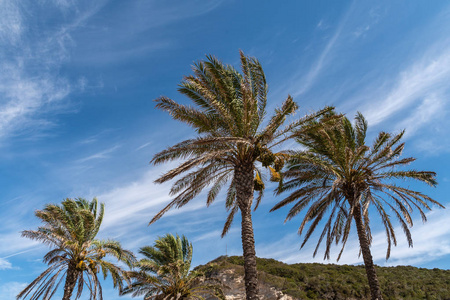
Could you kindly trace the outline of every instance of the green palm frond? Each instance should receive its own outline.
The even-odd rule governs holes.
[[[280,173],[289,154],[285,152],[274,153],[272,149],[288,139],[296,136],[303,126],[308,126],[318,118],[334,115],[332,106],[292,122],[283,127],[284,122],[297,111],[298,106],[290,95],[265,123],[268,87],[262,66],[256,58],[247,56],[240,50],[240,73],[234,67],[223,63],[213,56],[207,56],[206,60],[196,63],[193,67],[193,75],[186,76],[180,84],[179,91],[190,99],[193,105],[182,105],[166,97],[156,99],[156,107],[167,112],[174,118],[194,128],[199,135],[195,138],[186,140],[156,154],[151,161],[154,165],[176,160],[184,160],[180,165],[159,177],[155,182],[162,183],[177,178],[171,190],[171,195],[175,197],[150,221],[150,225],[172,208],[178,208],[186,204],[198,195],[202,190],[209,188],[206,204],[210,205],[227,185],[226,207],[231,210],[222,233],[227,233],[238,207],[236,201],[236,188],[243,183],[233,181],[236,170],[243,166],[249,165],[254,178],[258,161],[265,167],[271,167]],[[258,207],[263,197],[264,185],[262,181],[256,180],[257,193],[254,208]]]
[[[422,221],[426,221],[424,210],[430,210],[432,205],[443,207],[440,203],[422,193],[401,187],[390,181],[410,179],[420,181],[436,187],[436,173],[430,171],[406,170],[398,170],[398,168],[410,164],[415,158],[400,158],[405,145],[401,141],[405,131],[395,134],[381,132],[370,147],[364,143],[368,126],[365,119],[361,113],[357,113],[354,126],[347,118],[330,118],[324,122],[314,121],[297,133],[297,141],[307,148],[303,151],[292,152],[286,169],[282,174],[283,179],[276,191],[277,195],[288,191],[290,194],[274,206],[271,211],[293,204],[285,220],[289,220],[305,209],[306,213],[299,228],[299,235],[308,227],[302,245],[306,243],[322,220],[324,225],[314,252],[316,254],[322,241],[326,244],[324,259],[329,259],[332,242],[343,244],[338,259],[340,258],[348,238],[355,210],[360,211],[366,236],[370,245],[372,238],[370,228],[369,206],[373,206],[378,214],[385,229],[388,246],[385,259],[389,258],[392,244],[397,245],[397,240],[391,220],[392,216],[397,219],[407,239],[409,247],[413,245],[409,228],[413,225],[411,213],[417,209],[421,215]]]
[[[118,266],[105,260],[105,256],[111,256],[131,267],[136,261],[133,253],[122,248],[119,242],[111,240],[99,241],[94,239],[98,232],[104,215],[104,203],[99,204],[95,197],[91,202],[81,198],[71,199],[67,198],[59,205],[49,204],[42,210],[36,211],[36,216],[41,219],[44,225],[33,231],[29,230],[22,232],[22,236],[41,242],[52,248],[44,257],[43,261],[51,266],[34,280],[18,295],[17,299],[30,297],[31,300],[38,299],[50,299],[63,281],[68,282],[69,278],[69,272],[76,274],[73,283],[76,290],[75,300],[80,298],[84,287],[88,288],[90,293],[89,300],[102,299],[102,291],[100,283],[97,277],[97,272],[102,272],[104,279],[110,273],[114,286],[123,288],[123,280],[128,281],[127,273]]]
[[[193,250],[192,244],[183,236],[169,234],[158,238],[155,242],[154,246],[146,246],[141,248],[139,252],[145,257],[136,263],[135,266],[138,270],[128,272],[128,277],[132,279],[131,284],[121,289],[121,295],[125,295],[130,294],[135,297],[144,295],[144,299],[201,299],[202,295],[206,295],[219,296],[219,299],[224,299],[222,290],[218,284],[206,281],[202,274],[194,271],[190,272]]]

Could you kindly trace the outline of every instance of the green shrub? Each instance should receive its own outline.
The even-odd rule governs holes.
[[[298,299],[370,299],[370,292],[364,266],[360,265],[356,266],[312,263],[290,265],[271,259],[265,259],[257,258],[257,265],[260,281]],[[384,299],[450,299],[450,270],[416,268],[409,266],[400,266],[396,267],[377,267],[377,272]],[[206,265],[196,267],[209,276],[216,274],[221,270],[232,268],[239,274],[243,274],[243,258],[236,256],[227,257],[222,256]]]

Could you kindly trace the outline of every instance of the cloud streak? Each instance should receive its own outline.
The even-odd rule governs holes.
[[[363,110],[367,118],[371,125],[375,125],[380,123],[410,106],[415,102],[421,99],[432,96],[436,92],[448,88],[448,81],[450,78],[450,52],[448,47],[444,47],[442,51],[436,55],[432,53],[424,56],[419,62],[415,63],[404,71],[399,74],[394,87],[383,96],[379,97],[384,100],[370,103]],[[432,113],[427,115],[431,117]],[[441,44],[438,48],[442,48]]]
[[[160,32],[165,31],[159,29],[170,24],[175,24],[186,19],[198,17],[214,10],[222,4],[223,0],[217,0],[205,2],[196,0],[188,3],[182,3],[166,6],[154,1],[142,1],[129,3],[119,2],[111,2],[107,5],[109,9],[115,7],[110,17],[112,21],[107,21],[100,24],[94,21],[90,22],[90,26],[94,28],[100,27],[102,30],[88,30],[84,36],[80,39],[80,43],[77,49],[78,55],[74,56],[74,61],[79,64],[100,65],[107,65],[116,64],[135,59],[144,57],[150,53],[157,51],[166,50],[175,47],[178,41],[169,35],[161,35]],[[143,11],[150,12],[149,16],[143,17],[138,17]]]
[[[4,258],[0,258],[0,270],[11,269],[12,267],[11,263],[5,259]]]
[[[441,96],[435,94],[431,94],[425,98],[419,106],[413,111],[411,115],[399,122],[396,127],[401,128],[407,128],[405,135],[407,137],[412,135],[418,130],[425,125],[430,123],[433,120],[443,117],[445,110],[445,103]]]
[[[27,285],[27,283],[19,282],[6,282],[8,283],[1,284],[0,287],[0,294],[3,300],[4,299],[16,299],[17,294],[19,294]]]
[[[77,160],[76,162],[79,163],[83,163],[94,160],[101,159],[106,159],[110,158],[110,154],[112,153],[120,147],[121,146],[116,145],[115,146],[88,156]]]
[[[12,44],[14,45],[18,42],[23,30],[23,24],[22,17],[18,5],[18,1],[10,0],[1,0],[0,3],[1,10],[0,11],[0,41],[5,44]]]
[[[347,11],[340,21],[334,33],[328,41],[318,57],[309,70],[303,77],[300,81],[300,88],[292,96],[296,97],[303,94],[311,88],[316,81],[320,74],[322,70],[332,55],[332,51],[341,35],[344,27],[347,21],[353,10],[353,4]],[[324,25],[324,21],[322,19],[317,26],[318,28],[323,29]]]
[[[97,11],[91,10],[83,14],[71,24],[57,23],[57,31],[51,27],[42,29],[38,32],[34,31],[36,19],[29,16],[26,6],[22,5],[20,1],[0,1],[0,137],[4,138],[9,136],[16,135],[30,134],[44,130],[54,125],[52,114],[60,113],[73,109],[67,99],[69,95],[77,89],[77,85],[71,84],[69,80],[59,74],[60,67],[70,59],[69,51],[73,41],[70,34]],[[51,9],[67,9],[68,5],[73,5],[68,1],[57,1]],[[43,9],[43,3],[37,3],[36,10]]]
[[[424,224],[420,224],[420,219],[414,220],[416,224],[411,230],[412,237],[414,242],[414,247],[410,249],[403,235],[402,229],[398,226],[394,229],[397,234],[398,246],[391,249],[391,258],[387,261],[385,260],[387,245],[384,231],[374,232],[371,250],[373,258],[375,263],[386,266],[405,265],[417,265],[438,260],[445,256],[450,255],[450,227],[446,226],[442,226],[450,216],[450,210],[438,210],[427,213],[428,222]],[[360,264],[363,262],[362,257],[358,257],[359,251],[359,245],[357,239],[356,232],[353,227],[349,241],[339,262],[335,262],[341,246],[333,247],[331,258],[328,262],[323,260],[323,255],[324,243],[315,258],[312,257],[317,241],[313,236],[305,247],[299,251],[300,245],[303,239],[296,234],[292,233],[286,235],[278,241],[267,244],[261,244],[257,246],[258,255],[265,257],[269,257],[281,260],[287,263],[310,262],[346,264]],[[273,245],[281,245],[277,247]]]

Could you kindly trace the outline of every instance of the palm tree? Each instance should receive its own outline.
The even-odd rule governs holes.
[[[203,274],[195,271],[189,272],[191,264],[193,249],[192,244],[189,243],[185,236],[180,237],[168,234],[163,237],[158,238],[153,247],[149,246],[142,247],[139,252],[146,257],[135,264],[140,271],[130,271],[128,274],[133,280],[132,284],[124,289],[121,293],[123,295],[131,293],[133,297],[144,295],[144,300],[158,300],[205,299],[201,297],[207,294],[218,297],[220,299],[225,299],[221,288],[216,284],[206,281]]]
[[[390,256],[391,243],[398,244],[389,212],[397,218],[406,236],[410,247],[414,244],[408,226],[414,225],[410,214],[415,207],[421,214],[423,221],[427,221],[423,209],[431,209],[429,205],[434,204],[443,208],[441,204],[420,192],[399,186],[398,179],[412,179],[421,181],[433,186],[437,184],[434,172],[410,170],[403,171],[396,168],[412,163],[416,158],[400,158],[405,144],[400,142],[404,132],[394,135],[382,132],[378,135],[371,148],[365,145],[367,123],[362,114],[357,113],[354,127],[347,118],[341,118],[334,124],[318,123],[312,124],[310,129],[302,132],[297,140],[307,149],[295,153],[287,164],[287,171],[283,173],[283,181],[276,193],[291,191],[289,196],[274,206],[271,211],[295,202],[294,206],[289,210],[286,220],[290,220],[309,205],[298,232],[302,234],[306,224],[310,224],[301,247],[303,247],[324,216],[329,215],[318,241],[314,254],[315,256],[323,239],[326,238],[326,247],[324,259],[330,259],[330,248],[333,242],[342,242],[342,248],[338,257],[338,261],[348,239],[353,219],[356,225],[360,246],[370,287],[372,299],[382,299],[380,288],[374,266],[370,249],[372,239],[369,222],[369,207],[372,206],[379,215],[384,226],[388,243],[386,259]]]
[[[122,288],[126,272],[116,265],[105,260],[105,256],[112,256],[131,267],[135,261],[134,255],[129,251],[122,249],[119,242],[111,240],[100,241],[94,239],[100,228],[104,213],[104,203],[99,206],[96,197],[90,202],[81,198],[75,199],[65,199],[60,206],[52,204],[47,205],[43,210],[37,210],[35,214],[44,224],[36,230],[27,230],[22,232],[22,236],[38,241],[53,248],[44,257],[43,261],[51,266],[47,269],[32,282],[18,295],[17,299],[30,297],[31,300],[44,299],[50,299],[55,293],[65,277],[63,300],[69,300],[76,286],[78,286],[75,299],[79,299],[83,291],[83,286],[87,286],[90,292],[90,300],[102,299],[102,290],[97,273],[102,272],[104,279],[109,272],[113,280],[114,287]]]
[[[284,129],[280,129],[286,118],[297,110],[297,105],[289,95],[283,103],[275,112],[266,125],[262,127],[263,121],[266,114],[267,92],[267,85],[264,73],[260,64],[255,58],[249,57],[240,52],[240,57],[242,73],[210,56],[193,66],[194,75],[185,77],[180,86],[179,91],[195,103],[194,107],[180,104],[166,97],[156,98],[157,108],[167,111],[174,119],[184,122],[196,130],[198,137],[181,142],[155,155],[152,160],[155,165],[174,160],[185,159],[183,163],[160,177],[156,182],[162,183],[184,174],[173,185],[170,192],[175,198],[151,220],[150,224],[157,220],[172,207],[182,207],[200,193],[205,188],[211,185],[206,202],[208,206],[214,201],[222,187],[229,183],[226,199],[226,207],[230,211],[221,236],[226,234],[236,212],[240,211],[242,216],[241,231],[244,261],[246,294],[247,299],[258,299],[256,257],[251,213],[254,191],[259,193],[255,202],[257,207],[263,195],[264,184],[255,163],[260,161],[264,167],[273,166],[277,172],[282,168],[284,159],[283,154],[274,154],[271,149],[291,137],[291,131],[331,108],[305,117],[288,125]]]

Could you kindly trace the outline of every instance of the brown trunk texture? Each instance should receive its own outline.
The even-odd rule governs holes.
[[[249,165],[236,168],[235,173],[237,183],[237,200],[241,213],[242,218],[241,227],[241,234],[243,250],[244,264],[244,270],[245,274],[244,277],[246,292],[246,300],[259,300],[258,291],[258,287],[255,245],[251,214],[251,209],[253,198],[253,179],[254,181],[253,165],[249,163]]]
[[[67,271],[65,284],[64,289],[64,294],[62,300],[70,300],[70,298],[72,294],[76,284],[77,278],[77,272],[75,264],[69,263],[68,269]]]
[[[371,300],[382,300],[382,296],[381,291],[376,272],[372,257],[368,240],[365,229],[363,224],[360,205],[358,204],[354,209],[353,213],[357,229],[358,236],[365,267],[370,289],[371,295]]]

